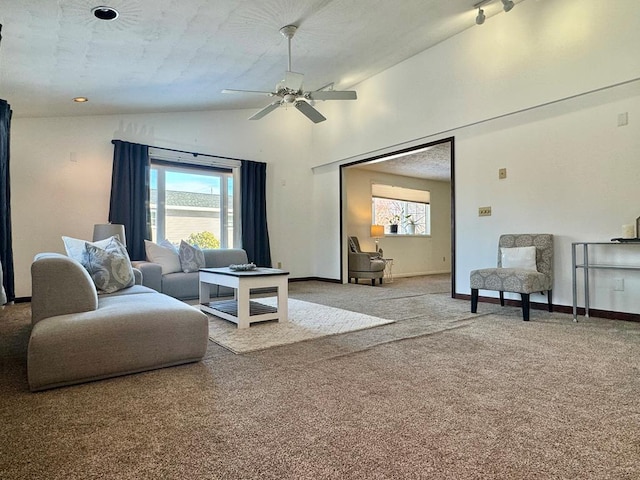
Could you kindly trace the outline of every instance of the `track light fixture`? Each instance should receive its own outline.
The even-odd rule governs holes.
[[[486,16],[482,7],[490,3],[495,0],[481,0],[473,6],[475,10],[478,9],[478,13],[476,17],[475,21],[477,25],[481,25],[486,21]],[[509,12],[515,5],[512,0],[501,0],[502,5],[505,12]]]
[[[509,12],[514,6],[514,2],[511,0],[502,0],[503,8],[503,9],[505,12]]]

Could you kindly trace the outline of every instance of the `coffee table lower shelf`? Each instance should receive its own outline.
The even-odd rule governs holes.
[[[238,302],[235,300],[227,300],[225,301],[218,301],[200,305],[201,310],[237,324],[239,324],[238,313]],[[252,323],[279,319],[279,314],[277,308],[254,301],[249,301],[249,322]]]

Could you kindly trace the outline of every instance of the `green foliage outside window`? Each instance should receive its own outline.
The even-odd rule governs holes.
[[[190,234],[186,241],[188,243],[199,247],[202,249],[207,248],[212,249],[216,249],[220,248],[220,241],[216,238],[214,234],[208,231],[203,232],[195,233]]]

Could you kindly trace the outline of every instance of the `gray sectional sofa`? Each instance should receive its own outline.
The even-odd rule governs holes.
[[[170,296],[183,300],[199,299],[199,272],[186,273],[180,272],[162,274],[161,264],[145,261],[133,261],[133,266],[142,272],[143,285]],[[242,249],[203,249],[205,261],[205,268],[227,267],[232,264],[244,264],[248,263],[247,253]],[[225,287],[213,287],[210,297],[233,295],[233,290]]]
[[[32,266],[32,328],[28,348],[28,379],[30,390],[35,391],[197,361],[205,355],[208,341],[208,319],[202,312],[176,299],[139,284],[108,294],[99,294],[90,275],[80,263],[64,255],[53,253],[44,253],[36,256]],[[138,271],[137,284],[141,280]]]

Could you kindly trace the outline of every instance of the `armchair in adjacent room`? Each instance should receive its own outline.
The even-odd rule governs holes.
[[[370,279],[373,286],[378,278],[381,285],[384,274],[385,263],[378,252],[364,252],[362,251],[357,237],[351,236],[348,239],[349,246],[348,261],[348,278],[350,283],[352,277],[357,284],[359,278]]]
[[[470,274],[471,300],[471,313],[477,313],[478,293],[480,289],[486,290],[499,291],[500,303],[504,307],[504,292],[520,293],[522,301],[523,320],[528,321],[530,308],[530,294],[538,292],[542,293],[547,292],[548,310],[552,312],[553,262],[553,234],[506,234],[500,236],[498,250],[498,267],[473,270]]]

